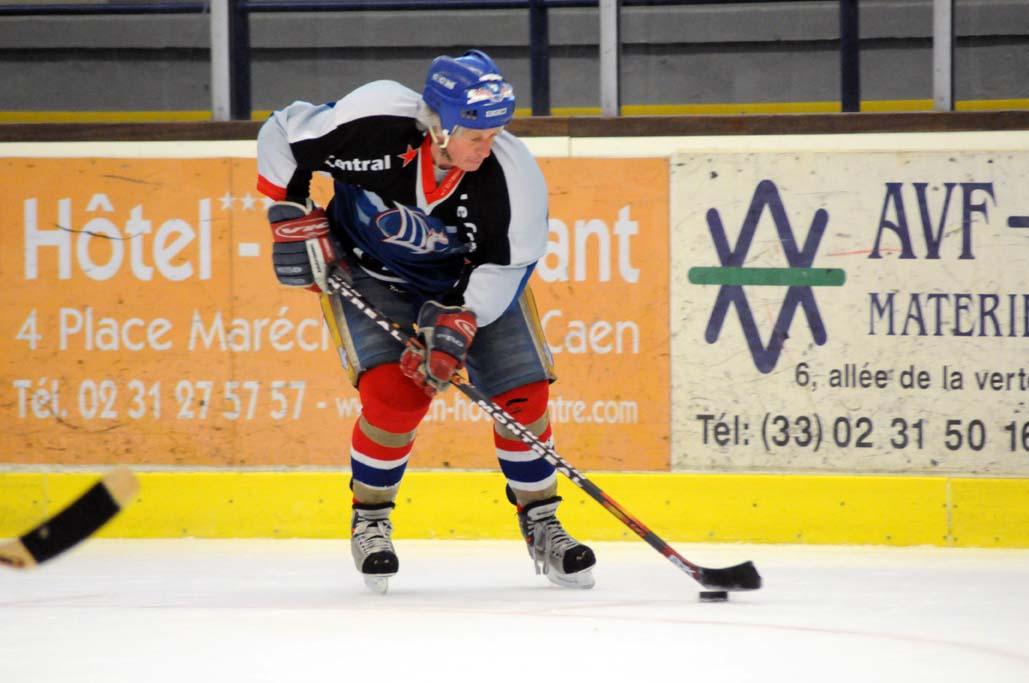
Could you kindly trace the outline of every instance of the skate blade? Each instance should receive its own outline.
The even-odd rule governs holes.
[[[393,575],[363,575],[365,585],[372,591],[383,595],[388,592],[389,578]]]
[[[595,580],[592,573],[592,568],[571,574],[564,574],[556,572],[552,570],[547,573],[547,577],[552,583],[561,587],[568,588],[580,589],[584,590],[593,588],[595,584]]]

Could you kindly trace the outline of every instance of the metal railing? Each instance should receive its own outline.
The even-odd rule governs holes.
[[[621,44],[619,17],[621,7],[691,5],[793,2],[797,0],[326,0],[311,2],[289,2],[270,0],[211,0],[210,2],[148,3],[0,5],[0,16],[39,16],[211,13],[212,110],[215,120],[248,120],[251,115],[249,18],[252,13],[331,11],[481,10],[526,9],[528,16],[532,115],[542,116],[550,114],[549,47],[548,9],[598,7],[601,13],[601,100],[603,113],[608,116],[620,115],[619,59]],[[840,75],[841,109],[845,112],[860,111],[858,0],[838,0],[840,23]],[[934,90],[936,109],[953,109],[953,0],[934,0]]]

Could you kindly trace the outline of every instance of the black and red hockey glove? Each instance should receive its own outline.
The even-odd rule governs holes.
[[[418,315],[418,338],[425,347],[409,345],[402,354],[400,365],[402,372],[428,395],[432,396],[448,387],[452,374],[463,366],[477,329],[477,322],[474,314],[466,308],[457,306],[444,306],[434,301],[427,301],[421,308]]]
[[[276,275],[281,284],[298,287],[305,287],[313,291],[326,291],[329,268],[340,259],[342,249],[339,243],[331,234],[328,220],[324,210],[314,205],[308,198],[304,203],[289,201],[277,201],[270,205],[267,214],[273,237],[273,263]]]

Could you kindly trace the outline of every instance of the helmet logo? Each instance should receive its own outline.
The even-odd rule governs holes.
[[[505,100],[514,98],[513,89],[509,83],[499,83],[492,82],[467,90],[467,104],[475,104],[480,102],[499,103]]]

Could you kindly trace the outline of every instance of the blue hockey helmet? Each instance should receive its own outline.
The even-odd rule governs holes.
[[[449,137],[457,126],[476,129],[496,128],[508,124],[514,115],[515,99],[513,88],[503,77],[494,61],[484,51],[471,50],[456,58],[445,56],[437,57],[430,65],[422,95],[425,102],[439,115],[444,136]]]

